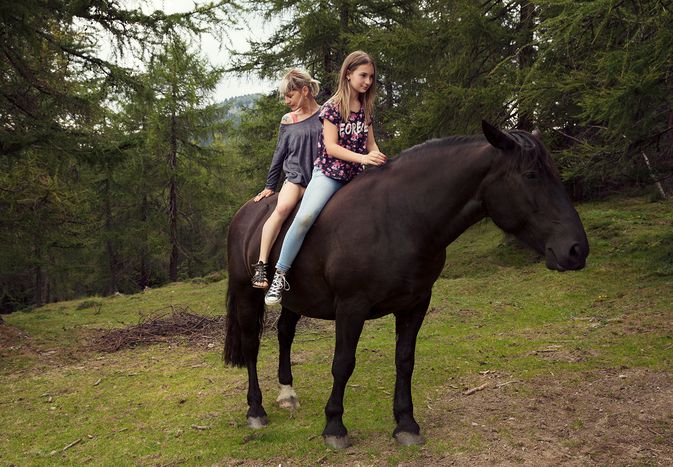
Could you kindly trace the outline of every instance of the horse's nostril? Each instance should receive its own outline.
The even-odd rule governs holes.
[[[576,258],[581,256],[581,251],[579,243],[576,243],[572,245],[570,249],[569,256],[572,257]]]

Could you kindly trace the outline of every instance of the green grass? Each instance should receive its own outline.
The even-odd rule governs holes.
[[[245,426],[246,371],[222,367],[220,342],[215,348],[193,347],[181,341],[107,354],[94,353],[83,348],[93,329],[126,327],[152,314],[180,306],[203,315],[223,314],[226,282],[195,281],[170,285],[133,296],[89,297],[6,316],[6,323],[30,336],[0,345],[0,464],[42,465],[83,463],[196,464],[230,463],[238,459],[269,464],[363,463],[423,462],[424,457],[483,450],[486,442],[478,432],[470,432],[460,444],[437,437],[428,439],[426,447],[400,448],[392,442],[392,393],[394,385],[394,321],[390,316],[367,323],[359,344],[357,366],[347,389],[345,421],[356,447],[342,452],[331,452],[322,444],[323,409],[331,388],[330,368],[333,346],[331,327],[301,330],[295,340],[293,373],[302,408],[293,414],[275,407],[277,344],[272,334],[263,339],[259,362],[260,380],[271,425],[256,433]],[[431,310],[419,335],[413,390],[417,417],[423,427],[456,423],[449,412],[438,420],[433,407],[479,382],[479,371],[492,370],[524,382],[551,372],[572,379],[581,372],[625,367],[669,371],[673,362],[673,327],[670,316],[673,299],[673,209],[670,203],[649,203],[642,199],[617,199],[578,207],[590,239],[591,253],[585,271],[562,274],[546,270],[533,254],[513,246],[489,222],[479,223],[449,247],[446,267],[434,290]],[[583,429],[583,420],[571,420],[571,430]],[[558,352],[539,353],[552,345]],[[64,452],[65,445],[81,440]]]

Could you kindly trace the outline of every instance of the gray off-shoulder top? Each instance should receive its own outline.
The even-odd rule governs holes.
[[[276,190],[280,174],[281,166],[288,181],[306,187],[310,181],[313,168],[313,163],[317,156],[319,143],[322,132],[322,125],[318,117],[319,111],[308,118],[296,123],[280,125],[277,143],[273,156],[265,187]]]

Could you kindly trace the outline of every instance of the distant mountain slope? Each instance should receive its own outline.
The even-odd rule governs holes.
[[[237,96],[227,99],[219,104],[228,109],[224,119],[231,121],[236,127],[240,122],[241,114],[244,109],[253,107],[255,103],[264,94],[258,93],[253,93],[240,96]]]

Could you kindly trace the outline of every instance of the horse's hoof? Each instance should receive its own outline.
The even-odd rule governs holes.
[[[248,426],[253,429],[260,429],[268,425],[268,419],[265,415],[261,417],[248,417]]]
[[[279,400],[277,402],[280,408],[291,410],[295,410],[299,408],[300,406],[298,399],[294,397],[290,397],[285,399]]]
[[[399,432],[394,435],[395,438],[398,443],[403,446],[422,445],[426,442],[424,437],[420,434],[415,434],[407,432]]]
[[[280,408],[292,410],[299,408],[299,404],[296,392],[291,385],[281,385],[281,389],[279,395],[276,400]]]
[[[348,436],[324,436],[324,440],[326,445],[331,448],[335,450],[339,450],[344,449],[352,445]]]

